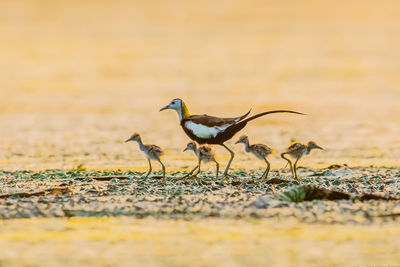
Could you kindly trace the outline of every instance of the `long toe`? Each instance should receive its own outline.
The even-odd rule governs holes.
[[[223,174],[217,178],[223,179],[229,177],[233,178],[237,178],[237,177],[228,173],[225,173]]]
[[[259,179],[262,181],[267,181],[268,179],[269,171],[268,171]]]
[[[147,174],[141,177],[141,178],[145,180],[147,180],[147,179],[149,176],[149,174]]]
[[[293,175],[294,179],[298,179],[297,172],[296,168],[295,170],[294,168],[294,174]]]
[[[143,179],[147,179],[151,172],[147,172],[143,177],[145,178]]]
[[[198,174],[194,174],[190,175],[188,175],[188,176],[184,178],[188,179],[197,179],[198,178]]]
[[[187,174],[180,177],[176,178],[176,180],[180,180],[189,178],[189,177],[193,175],[191,173],[187,173]]]

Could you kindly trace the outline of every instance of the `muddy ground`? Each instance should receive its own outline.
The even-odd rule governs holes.
[[[127,171],[61,170],[0,172],[0,199],[0,225],[0,264],[7,266],[129,266],[133,264],[144,266],[346,266],[378,266],[398,263],[400,200],[399,184],[400,168],[350,168],[342,165],[324,169],[299,168],[300,181],[292,180],[288,171],[272,170],[270,180],[259,183],[257,179],[263,170],[241,170],[231,172],[237,177],[214,181],[213,172],[202,172],[198,180],[178,180],[185,172],[169,172],[166,182],[158,177],[145,180],[141,178],[143,172]],[[305,192],[307,186],[334,191],[334,195]]]
[[[39,172],[27,171],[1,172],[0,203],[0,216],[5,219],[38,217],[113,216],[131,216],[137,218],[151,217],[180,219],[211,218],[266,218],[280,220],[295,218],[301,222],[314,223],[357,223],[362,224],[396,222],[400,213],[400,193],[399,186],[400,168],[353,168],[334,166],[329,169],[317,169],[301,168],[299,172],[301,179],[293,180],[287,170],[279,173],[275,170],[270,173],[270,180],[259,182],[258,178],[263,171],[235,171],[231,173],[236,177],[215,180],[211,172],[203,172],[198,179],[180,179],[185,172],[169,172],[165,182],[158,176],[145,180],[141,178],[142,172],[130,171],[51,170]],[[300,192],[308,185],[344,193],[331,199],[328,195],[304,196],[309,192]],[[359,198],[366,194],[372,194],[383,199]],[[292,192],[294,190],[299,190],[299,196]]]

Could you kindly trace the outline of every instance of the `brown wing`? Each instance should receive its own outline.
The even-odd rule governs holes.
[[[214,159],[214,154],[211,148],[211,147],[204,146],[200,146],[199,149],[199,154],[200,158],[201,158],[206,162],[207,162]]]
[[[266,154],[270,154],[272,153],[272,149],[266,145],[262,144],[254,144],[250,146],[253,147],[255,149],[256,149],[261,152]]]
[[[205,146],[200,146],[199,149],[200,153],[207,154],[211,154],[212,152],[212,151],[211,147]]]
[[[222,118],[206,115],[207,114],[201,115],[192,115],[183,119],[182,121],[191,121],[194,123],[199,124],[210,127],[217,126],[227,125],[231,124],[231,125],[236,123],[242,120],[248,116],[250,112],[250,111],[245,114],[239,117],[231,118]]]
[[[159,146],[155,145],[149,145],[148,148],[149,152],[156,154],[160,156],[163,155],[163,151],[162,150]]]
[[[287,150],[288,152],[295,153],[302,151],[305,147],[305,145],[301,143],[295,143],[291,145],[290,145]]]

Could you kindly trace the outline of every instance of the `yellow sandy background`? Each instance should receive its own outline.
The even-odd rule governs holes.
[[[159,1],[89,1],[1,0],[0,5],[0,169],[17,169],[70,168],[83,163],[88,167],[142,167],[147,164],[135,146],[122,143],[133,131],[141,132],[145,141],[162,145],[168,152],[165,160],[170,169],[194,165],[193,155],[181,152],[188,140],[179,126],[176,115],[171,112],[158,113],[159,109],[175,97],[184,98],[192,113],[225,116],[241,115],[250,108],[257,112],[278,108],[289,108],[308,113],[307,118],[288,115],[275,115],[255,121],[244,131],[256,142],[265,142],[280,151],[294,138],[303,141],[314,139],[327,150],[305,160],[303,165],[326,166],[332,163],[347,163],[351,165],[399,165],[400,151],[400,74],[400,3],[394,0],[284,1],[179,1],[175,0]],[[234,163],[236,167],[255,167],[263,164],[240,152]],[[225,150],[216,147],[218,156],[223,163],[229,158]],[[284,163],[275,155],[272,167],[283,167]],[[237,152],[243,147],[235,146]]]
[[[383,228],[374,226],[315,225],[311,227],[291,221],[285,223],[250,220],[245,221],[212,219],[205,221],[158,220],[148,219],[140,220],[122,217],[117,218],[38,219],[1,221],[0,240],[0,257],[6,266],[87,266],[90,262],[91,266],[388,266],[399,262],[398,245],[399,228],[395,225],[387,225]]]

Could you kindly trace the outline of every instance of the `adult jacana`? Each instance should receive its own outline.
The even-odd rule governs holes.
[[[194,141],[200,144],[213,144],[220,145],[227,149],[230,153],[231,157],[225,170],[222,176],[223,178],[227,175],[235,153],[224,144],[224,143],[229,140],[238,132],[246,126],[248,122],[265,115],[276,113],[291,113],[304,115],[303,113],[287,110],[276,110],[264,112],[255,115],[248,118],[247,117],[250,113],[250,111],[242,116],[231,118],[222,118],[206,115],[191,115],[186,105],[183,100],[176,98],[171,101],[168,105],[160,109],[160,111],[168,109],[172,109],[176,111],[180,120],[180,124],[186,134]]]

